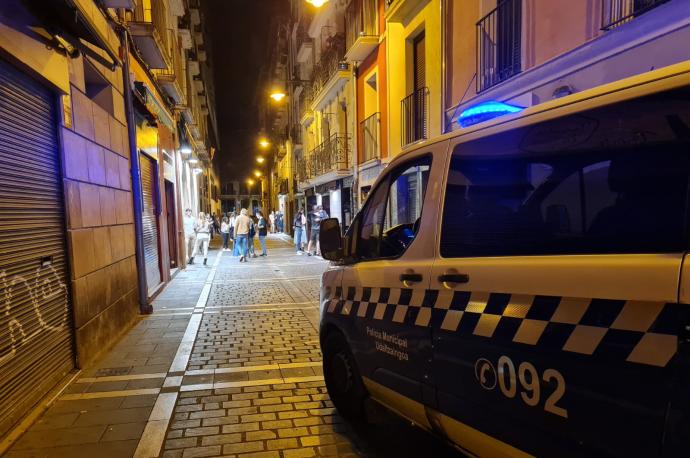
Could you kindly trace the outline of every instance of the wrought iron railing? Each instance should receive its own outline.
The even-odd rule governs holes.
[[[648,11],[670,0],[604,0],[602,4],[602,30],[609,30],[623,24]]]
[[[375,113],[360,123],[360,133],[363,143],[363,160],[364,162],[380,158],[380,113]]]
[[[402,128],[401,133],[403,146],[410,144],[416,141],[428,138],[429,90],[426,86],[416,90],[401,101],[401,122]]]
[[[352,0],[346,10],[346,14],[345,18],[346,24],[346,49],[350,49],[357,39],[364,36],[373,36],[377,37],[379,34],[377,4],[377,0]]]
[[[310,177],[308,171],[307,161],[305,157],[301,157],[296,160],[295,167],[295,173],[297,182],[307,182]]]
[[[311,104],[313,100],[313,93],[314,95],[313,89],[311,85],[305,85],[301,94],[300,93],[299,107],[299,111],[300,119],[309,111],[311,111]]]
[[[306,161],[306,176],[310,179],[330,172],[348,170],[348,165],[349,145],[350,137],[342,134],[333,134],[332,136],[308,153]]]
[[[161,41],[167,54],[169,51],[169,42],[167,22],[168,15],[165,6],[165,2],[158,0],[143,0],[138,2],[134,11],[133,22],[152,24],[154,30],[158,37]]]
[[[336,72],[348,68],[347,64],[343,61],[345,53],[345,42],[343,34],[337,34],[328,38],[326,48],[322,51],[321,58],[314,68],[313,75],[313,82],[312,89],[314,94],[318,94]]]
[[[177,40],[173,39],[171,42],[171,48],[168,50],[171,57],[172,66],[166,69],[152,69],[153,74],[160,80],[164,82],[168,82],[176,84],[178,88],[178,92],[181,96],[180,105],[185,105],[186,101],[186,93],[187,85],[186,70],[183,66],[183,55],[184,51],[178,45]]]
[[[522,47],[522,0],[499,0],[497,7],[477,22],[477,91],[481,92],[519,73],[522,69],[521,59]]]

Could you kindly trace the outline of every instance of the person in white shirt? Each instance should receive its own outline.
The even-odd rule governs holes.
[[[229,251],[229,246],[228,248],[229,243],[230,233],[230,226],[228,222],[228,219],[225,215],[222,219],[222,221],[220,231],[222,236],[223,242],[223,251]]]
[[[196,242],[190,260],[190,264],[193,264],[194,258],[200,249],[203,253],[204,259],[203,264],[206,265],[207,261],[208,248],[210,240],[211,227],[211,223],[204,213],[202,211],[196,221],[194,227],[196,234]]]
[[[192,215],[192,210],[188,208],[185,211],[185,215],[183,219],[183,225],[185,241],[185,255],[188,260],[188,264],[192,260],[190,259],[196,243],[196,233],[194,227],[196,220]]]

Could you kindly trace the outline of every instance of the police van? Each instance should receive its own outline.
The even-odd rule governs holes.
[[[323,256],[332,262],[322,279],[320,328],[325,380],[333,403],[343,416],[355,419],[362,417],[367,396],[472,455],[485,457],[574,456],[666,457],[690,455],[690,259],[690,208],[690,63],[684,63],[548,102],[473,125],[415,145],[389,163],[343,238],[336,219],[322,221],[320,239]],[[484,106],[467,115],[480,121],[496,108]]]

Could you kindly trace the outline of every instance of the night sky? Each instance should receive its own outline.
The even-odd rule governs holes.
[[[219,153],[216,157],[222,180],[245,179],[254,168],[258,134],[261,128],[259,121],[259,107],[266,88],[260,87],[261,67],[267,63],[269,48],[269,25],[271,18],[289,13],[289,0],[203,0],[205,26],[210,37],[211,57],[214,69],[217,114],[220,145]]]

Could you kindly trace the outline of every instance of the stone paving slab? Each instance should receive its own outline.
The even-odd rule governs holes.
[[[214,456],[287,458],[321,456],[453,457],[457,455],[442,444],[374,405],[370,422],[365,425],[349,425],[336,413],[324,387],[318,338],[318,280],[327,263],[316,257],[298,256],[280,236],[271,236],[268,244],[269,256],[241,264],[226,251],[218,256],[217,239],[209,253],[209,266],[196,264],[180,272],[154,302],[154,314],[143,318],[91,368],[87,367],[5,456],[13,458],[44,457],[153,457],[160,450],[159,456],[180,458]],[[181,366],[177,363],[181,354],[186,355]]]

